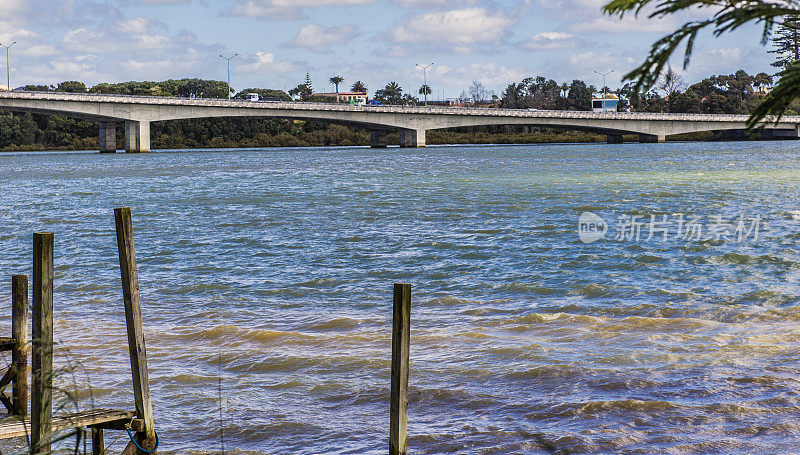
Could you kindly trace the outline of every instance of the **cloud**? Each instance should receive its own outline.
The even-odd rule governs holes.
[[[421,15],[408,17],[392,29],[389,35],[389,40],[398,45],[411,44],[420,44],[427,48],[436,48],[444,45],[457,52],[469,52],[479,45],[499,43],[506,35],[509,27],[514,24],[515,20],[500,12],[491,12],[484,8],[466,8],[449,11],[426,13]]]
[[[525,42],[524,47],[533,50],[555,50],[572,48],[577,46],[578,40],[575,35],[559,32],[545,32],[534,35]]]
[[[296,20],[305,18],[304,11],[305,8],[319,7],[339,7],[356,6],[374,3],[378,0],[235,0],[233,6],[227,12],[228,15],[235,16],[243,16],[279,20]]]
[[[467,88],[474,81],[478,81],[484,84],[491,91],[503,90],[507,84],[520,80],[527,76],[527,71],[523,68],[519,66],[509,66],[499,65],[490,61],[489,63],[475,63],[453,67],[445,65],[435,66],[428,79],[432,88],[436,89],[439,81],[447,81],[447,85]],[[453,93],[452,97],[459,94]]]
[[[664,33],[674,30],[679,22],[673,18],[666,19],[649,19],[642,17],[637,18],[633,16],[629,15],[621,19],[614,17],[606,16],[598,17],[592,20],[571,25],[567,30],[579,33],[615,33],[619,34],[624,33],[640,32],[651,33],[655,32]]]
[[[478,0],[394,0],[393,3],[399,6],[407,8],[422,8],[427,9],[434,8],[447,7],[451,8],[455,6],[464,6],[476,4]]]
[[[157,5],[178,4],[183,4],[190,3],[192,0],[139,0],[141,4],[152,5]]]
[[[293,40],[286,44],[288,47],[305,48],[320,53],[325,52],[333,46],[342,45],[346,44],[358,35],[357,29],[353,25],[347,24],[337,27],[325,27],[315,24],[310,24],[301,28]]]
[[[235,66],[236,71],[246,74],[257,74],[261,75],[268,74],[285,74],[300,71],[300,65],[294,62],[282,61],[276,61],[274,53],[261,52],[257,52],[252,55],[244,55],[240,56],[242,63]]]

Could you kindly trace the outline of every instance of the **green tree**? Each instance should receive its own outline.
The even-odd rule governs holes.
[[[595,90],[594,87],[588,85],[584,82],[580,80],[573,80],[569,87],[567,98],[568,104],[568,109],[573,110],[591,110],[591,100]]]
[[[238,93],[233,97],[236,99],[245,99],[249,93],[256,93],[262,98],[277,98],[283,101],[290,101],[293,99],[287,93],[281,90],[271,89],[249,88]]]
[[[335,89],[337,94],[339,93],[339,84],[343,82],[345,80],[340,76],[334,76],[329,79],[331,83],[335,85]]]
[[[24,92],[25,91],[38,91],[40,92],[51,91],[55,89],[52,85],[48,86],[49,85],[27,85],[23,87]]]
[[[424,84],[419,88],[418,93],[420,95],[430,95],[432,92],[431,88],[428,85]]]
[[[365,93],[367,92],[367,86],[361,81],[359,80],[352,84],[351,90],[354,92],[358,92]]]
[[[55,89],[56,92],[83,93],[87,92],[87,87],[83,82],[75,81],[65,81],[60,83]]]
[[[305,84],[301,84],[291,90],[287,93],[293,97],[299,97],[302,101],[306,101],[311,99],[313,92],[310,86]]]
[[[386,85],[383,89],[377,90],[374,98],[383,104],[396,105],[403,104],[403,95],[401,86],[393,81]]]
[[[767,51],[776,55],[776,61],[771,64],[772,66],[785,69],[792,65],[795,65],[800,59],[800,18],[796,17],[786,17],[782,23],[777,26],[774,34],[771,39],[774,49]]]
[[[652,44],[649,55],[642,64],[622,77],[626,81],[635,81],[635,86],[637,92],[654,86],[669,60],[678,50],[681,45],[685,45],[683,53],[683,63],[685,68],[689,64],[695,40],[700,32],[711,30],[716,37],[735,31],[748,24],[755,23],[762,26],[761,45],[766,44],[775,25],[800,14],[796,0],[780,0],[773,2],[750,0],[740,2],[727,0],[637,0],[612,0],[604,6],[605,13],[622,18],[629,14],[638,15],[645,7],[654,6],[653,11],[647,16],[652,19],[670,19],[676,15],[684,13],[696,16],[697,10],[710,11],[709,16],[687,22],[671,33],[664,36]],[[752,112],[748,121],[748,128],[755,128],[769,115],[774,115],[780,118],[800,96],[800,66],[791,65],[778,72],[778,81],[774,88]]]

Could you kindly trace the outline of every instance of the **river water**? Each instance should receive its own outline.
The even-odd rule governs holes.
[[[31,272],[32,232],[55,232],[57,383],[73,397],[58,399],[67,409],[96,407],[133,408],[112,208],[132,207],[155,413],[163,453],[220,453],[222,432],[227,454],[387,453],[392,283],[409,282],[413,287],[408,451],[421,454],[646,453],[786,453],[800,445],[800,284],[800,206],[800,149],[795,142],[729,142],[717,143],[441,147],[373,150],[367,148],[176,151],[140,155],[77,153],[29,153],[0,155],[0,305],[0,334],[10,334],[10,275]],[[577,223],[583,213],[586,227],[580,236]]]

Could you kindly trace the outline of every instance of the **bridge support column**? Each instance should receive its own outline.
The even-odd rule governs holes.
[[[610,144],[622,144],[623,142],[623,136],[621,135],[607,135],[607,143]]]
[[[388,144],[387,135],[388,135],[387,131],[379,130],[371,130],[370,146],[373,148],[386,148]]]
[[[763,130],[763,134],[765,138],[776,139],[800,139],[800,126],[798,126],[793,129],[789,130],[777,129],[767,129]]]
[[[99,150],[102,153],[116,153],[117,148],[116,137],[116,123],[110,122],[100,122],[99,133],[100,145]]]
[[[426,147],[425,138],[426,130],[422,129],[418,130],[404,129],[400,129],[400,147]]]
[[[639,134],[639,143],[664,143],[666,140],[664,135]]]
[[[125,125],[126,145],[125,149],[127,153],[143,153],[150,152],[150,121],[126,121]]]

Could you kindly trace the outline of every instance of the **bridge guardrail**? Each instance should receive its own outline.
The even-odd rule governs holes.
[[[392,105],[370,106],[358,106],[343,104],[274,101],[255,102],[244,100],[232,100],[197,98],[164,97],[148,95],[129,95],[89,93],[81,94],[50,92],[0,92],[0,99],[34,99],[57,101],[112,102],[136,104],[187,105],[222,107],[245,107],[257,109],[314,110],[349,112],[375,112],[409,114],[460,115],[471,115],[503,117],[558,118],[639,120],[661,120],[731,122],[743,122],[748,119],[748,115],[716,114],[632,113],[599,113],[588,111],[557,111],[492,108],[471,108],[428,106],[400,106]],[[800,116],[783,116],[780,123],[800,123]],[[774,116],[768,120],[774,122]]]

